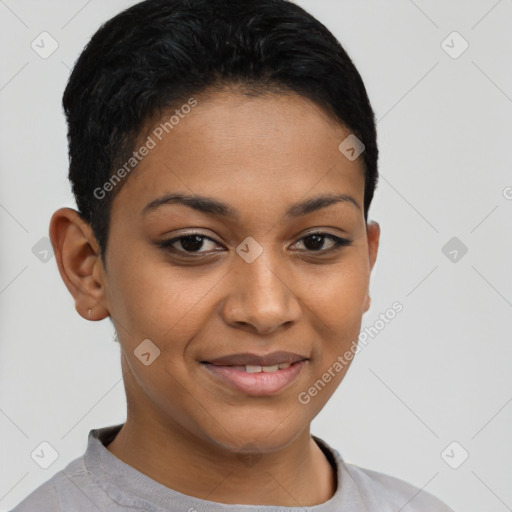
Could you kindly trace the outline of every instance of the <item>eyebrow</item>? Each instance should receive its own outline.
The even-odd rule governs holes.
[[[228,205],[217,200],[209,197],[179,193],[171,193],[151,201],[142,210],[141,215],[145,215],[151,211],[153,211],[162,206],[172,204],[180,204],[209,215],[233,219],[240,219],[240,213]],[[292,205],[288,208],[285,214],[285,218],[296,218],[325,208],[334,204],[350,204],[360,211],[360,207],[358,203],[352,196],[345,194],[323,194],[302,201]]]

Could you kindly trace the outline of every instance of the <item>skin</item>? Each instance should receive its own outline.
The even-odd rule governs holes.
[[[51,217],[50,234],[59,270],[81,316],[94,321],[110,316],[118,333],[128,408],[126,423],[107,449],[120,459],[160,483],[185,494],[216,502],[286,506],[313,506],[329,500],[337,489],[333,468],[310,435],[310,424],[345,376],[348,365],[305,405],[299,402],[297,394],[308,389],[357,340],[363,314],[370,308],[369,279],[378,251],[380,228],[376,222],[365,223],[363,209],[364,180],[362,156],[350,162],[337,148],[350,132],[309,100],[294,94],[247,97],[234,90],[224,90],[202,100],[141,162],[127,179],[113,202],[107,251],[104,263],[90,226],[73,209],[61,208]],[[199,362],[238,352],[268,353],[277,350],[295,351],[310,358],[290,387],[272,396],[250,396],[216,381]],[[191,193],[218,199],[239,212],[238,220],[204,214],[182,204],[165,205],[142,216],[141,212],[149,202],[169,192]],[[353,196],[358,205],[338,203],[297,218],[286,219],[283,212],[292,204],[317,195],[331,192]],[[189,234],[193,230],[208,238],[190,255],[179,241],[171,249],[158,247],[158,242]],[[144,339],[151,339],[161,354],[147,367],[133,353]],[[250,235],[264,250],[250,265],[235,250]],[[328,236],[316,246],[303,237],[314,230],[350,240],[352,244],[332,251],[333,241]],[[254,463],[248,464],[243,455],[252,454]]]

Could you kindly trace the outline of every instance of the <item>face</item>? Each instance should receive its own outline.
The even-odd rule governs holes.
[[[334,363],[357,341],[363,314],[368,307],[369,276],[376,256],[379,232],[376,223],[365,224],[363,209],[364,180],[362,157],[350,162],[337,148],[350,132],[333,121],[320,108],[302,97],[269,95],[249,98],[228,90],[202,101],[171,130],[149,153],[128,178],[113,203],[104,277],[105,300],[120,340],[129,407],[135,416],[149,418],[168,428],[178,428],[229,450],[240,450],[245,444],[256,444],[262,453],[284,447],[306,429],[345,375],[349,362],[341,368]],[[195,198],[195,202],[170,198],[171,193]],[[331,196],[331,201],[311,201],[320,196]],[[324,384],[309,391],[320,378]]]

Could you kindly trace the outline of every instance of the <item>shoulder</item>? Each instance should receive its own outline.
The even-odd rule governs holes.
[[[97,492],[85,465],[83,456],[71,461],[64,469],[55,474],[48,480],[35,489],[14,508],[11,512],[58,512],[62,511],[69,512],[82,512],[99,509],[95,506],[92,498]]]
[[[60,504],[59,496],[55,487],[55,478],[57,475],[56,475],[45,482],[33,491],[14,508],[11,512],[44,512],[59,511],[63,510]]]
[[[348,510],[365,510],[373,512],[454,512],[450,507],[428,492],[393,476],[351,464],[345,461],[340,452],[318,437],[312,436],[332,463],[337,466],[338,490],[336,494],[341,505]]]
[[[387,512],[388,508],[382,509],[383,502],[389,507],[389,512],[399,510],[402,512],[455,512],[440,500],[426,491],[412,485],[396,477],[350,464],[345,464],[346,470],[355,482],[367,496],[371,496],[379,506],[378,510],[381,512]]]

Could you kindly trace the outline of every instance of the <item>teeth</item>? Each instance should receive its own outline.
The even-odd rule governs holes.
[[[279,369],[285,369],[292,365],[290,364],[292,363],[278,363],[280,364],[269,366],[249,365],[245,365],[245,371],[251,373],[266,372],[268,373],[277,371]]]
[[[245,365],[245,371],[247,372],[254,373],[263,371],[261,366],[251,365]]]

